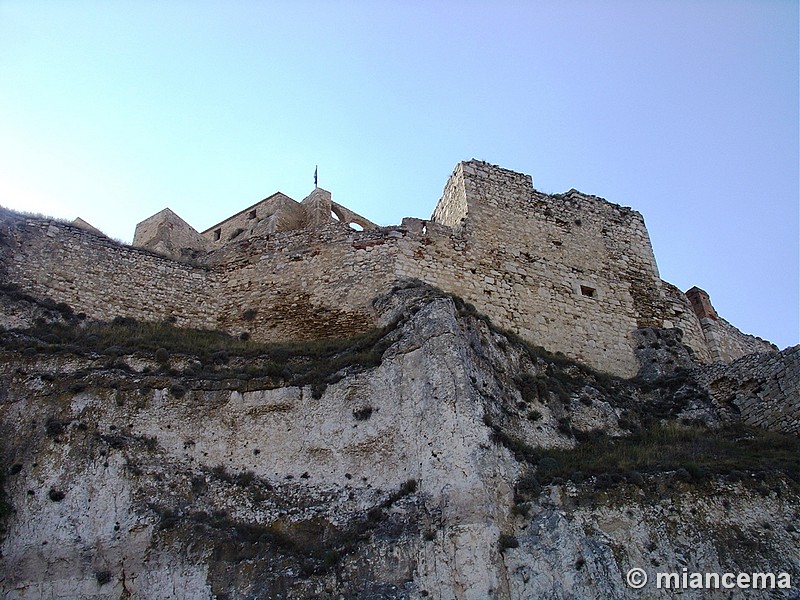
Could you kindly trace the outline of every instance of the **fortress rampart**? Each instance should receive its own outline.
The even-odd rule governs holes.
[[[76,310],[99,319],[111,319],[117,316],[129,316],[144,320],[155,320],[179,313],[184,323],[203,328],[214,327],[216,314],[213,292],[215,274],[207,267],[195,266],[167,258],[151,252],[127,246],[73,225],[17,215],[5,211],[0,230],[0,251],[2,255],[2,275],[4,282],[19,285],[22,290],[37,297],[49,297],[58,302],[65,302]]]
[[[449,182],[443,198],[432,218],[453,228],[469,240],[468,255],[473,263],[465,271],[478,275],[457,291],[484,312],[495,317],[499,324],[546,348],[568,347],[570,355],[613,372],[631,374],[639,367],[632,354],[630,332],[640,327],[662,327],[669,316],[647,232],[639,213],[572,190],[565,195],[549,196],[535,191],[529,177],[475,162],[459,164]],[[436,282],[445,289],[457,289],[457,282]],[[701,347],[697,340],[685,339],[689,345]]]
[[[93,317],[107,319],[120,315],[153,320],[173,317],[179,325],[249,333],[254,339],[267,340],[337,336],[363,331],[376,323],[370,300],[405,278],[419,279],[465,299],[502,326],[551,351],[559,351],[608,372],[630,377],[638,372],[632,332],[641,327],[681,328],[684,342],[701,362],[728,362],[751,352],[776,350],[764,340],[743,334],[720,319],[709,325],[703,323],[685,294],[660,279],[645,225],[640,213],[573,190],[550,196],[533,189],[531,177],[474,160],[457,165],[430,220],[407,218],[398,226],[379,227],[331,200],[330,192],[317,188],[300,204],[279,192],[200,233],[167,208],[138,225],[133,248],[117,243],[81,227],[3,212],[0,239],[4,282],[17,284],[26,292],[64,302]]]
[[[720,363],[704,369],[700,375],[701,383],[707,389],[712,400],[720,407],[737,415],[746,423],[767,429],[800,435],[800,346],[795,346],[779,352],[749,354],[729,364]]]

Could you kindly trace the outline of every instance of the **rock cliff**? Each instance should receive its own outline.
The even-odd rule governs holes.
[[[795,590],[748,590],[753,598],[795,597],[800,574],[800,444],[796,435],[749,427],[712,384],[720,378],[695,365],[676,332],[647,329],[638,332],[641,377],[629,380],[613,377],[530,345],[497,328],[463,301],[410,281],[373,301],[380,328],[351,339],[265,345],[212,333],[123,319],[97,324],[60,306],[5,289],[0,371],[0,455],[3,461],[0,582],[2,598],[521,598],[616,598],[673,597],[675,590],[628,588],[625,573],[639,566],[653,577],[656,572],[788,572]],[[684,598],[729,598],[730,590],[686,590]],[[784,371],[796,368],[796,353],[769,355]]]

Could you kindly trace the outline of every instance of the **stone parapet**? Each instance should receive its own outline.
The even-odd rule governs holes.
[[[17,284],[24,292],[69,304],[77,312],[83,312],[94,318],[109,319],[119,316],[128,316],[144,320],[157,320],[174,317],[179,325],[212,329],[216,324],[215,296],[212,291],[216,283],[216,275],[205,266],[195,266],[140,249],[128,246],[68,224],[46,219],[30,218],[5,211],[0,216],[0,254],[2,258],[4,282]]]

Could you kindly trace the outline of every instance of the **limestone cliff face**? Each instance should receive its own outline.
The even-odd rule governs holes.
[[[57,343],[29,344],[21,333],[6,332],[0,370],[0,441],[8,506],[0,558],[0,590],[3,598],[640,598],[641,592],[627,588],[624,577],[629,568],[726,572],[787,571],[795,588],[800,580],[800,501],[796,482],[784,472],[697,475],[668,468],[643,473],[547,477],[556,459],[540,456],[548,448],[567,456],[601,430],[613,438],[641,428],[647,418],[701,422],[717,428],[734,418],[689,379],[642,386],[598,375],[574,363],[535,352],[497,330],[459,302],[426,288],[399,288],[374,303],[385,329],[379,342],[379,364],[350,359],[316,383],[297,383],[257,357],[218,356],[210,365],[186,355],[159,356],[117,348],[98,353],[56,352]],[[684,598],[728,597],[729,593],[691,590]],[[773,597],[762,590],[747,597]]]

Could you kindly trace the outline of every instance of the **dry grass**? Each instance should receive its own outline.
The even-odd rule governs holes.
[[[572,473],[580,472],[590,475],[605,473],[656,472],[684,469],[694,479],[701,479],[707,476],[743,472],[782,473],[800,482],[800,439],[794,436],[738,425],[715,430],[698,427],[688,427],[673,423],[653,426],[627,438],[610,438],[602,434],[579,444],[573,450],[538,450],[541,455],[554,459],[557,466],[540,475],[540,480],[545,483],[559,477],[569,477]]]

